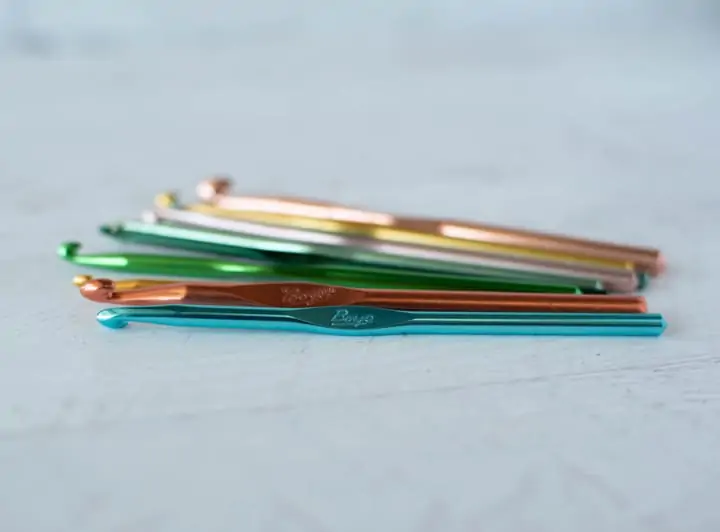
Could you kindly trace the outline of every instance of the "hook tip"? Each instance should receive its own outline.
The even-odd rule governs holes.
[[[99,227],[99,231],[103,234],[110,236],[115,236],[121,232],[121,224],[104,224]]]
[[[151,224],[155,224],[159,222],[160,220],[158,213],[151,211],[146,211],[141,214],[141,220],[145,223]]]
[[[73,277],[73,281],[72,281],[74,285],[80,287],[92,280],[92,276],[84,274],[80,275],[77,275]]]
[[[80,286],[80,291],[83,296],[91,300],[98,301],[107,301],[112,298],[112,294],[115,288],[115,284],[112,280],[106,279],[91,279]]]
[[[199,198],[205,201],[213,201],[216,196],[226,194],[232,185],[232,181],[229,177],[221,176],[214,176],[201,182],[196,188],[196,193]]]
[[[74,242],[66,242],[60,245],[57,250],[58,255],[62,258],[71,259],[76,256],[77,253],[82,246],[81,243],[72,241]]]
[[[170,208],[177,207],[178,203],[178,198],[176,193],[172,192],[163,192],[165,193],[158,194],[155,198],[155,206],[162,208]]]
[[[103,309],[96,316],[97,321],[102,325],[108,328],[115,329],[120,329],[125,327],[128,325],[128,321],[124,317],[122,313],[115,309]]]

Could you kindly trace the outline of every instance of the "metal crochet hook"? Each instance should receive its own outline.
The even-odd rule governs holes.
[[[400,270],[396,268],[379,266],[375,267],[320,261],[310,264],[300,264],[272,262],[263,263],[210,257],[191,257],[154,254],[122,253],[80,254],[81,244],[74,242],[68,242],[59,246],[58,253],[61,258],[78,265],[127,273],[180,277],[234,280],[242,279],[263,280],[300,280],[362,288],[395,288],[418,289],[476,290],[506,292],[527,292],[573,294],[581,292],[580,288],[574,285],[542,283],[519,279],[473,276],[444,273]],[[133,281],[135,287],[152,286],[162,281],[137,279]],[[76,284],[82,284],[90,278],[76,279]]]
[[[474,222],[412,217],[363,210],[332,203],[312,201],[302,198],[242,196],[231,197],[227,194],[233,184],[229,178],[216,177],[201,182],[197,188],[197,194],[204,202],[226,211],[226,215],[239,217],[243,219],[337,233],[373,235],[384,240],[416,244],[429,243],[436,246],[462,248],[468,245],[508,246],[530,250],[571,255],[580,260],[630,262],[637,271],[657,275],[665,269],[664,259],[660,251],[654,248],[625,245]]]
[[[412,232],[394,227],[363,225],[361,230],[334,220],[330,221],[279,214],[272,214],[230,210],[207,204],[185,205],[182,210],[203,214],[218,219],[233,219],[237,223],[272,225],[277,230],[281,228],[296,232],[306,232],[310,230],[320,240],[322,234],[326,240],[332,235],[343,237],[359,237],[380,242],[462,251],[495,258],[523,262],[536,262],[560,264],[569,268],[576,267],[634,270],[633,262],[584,257],[560,252],[516,246],[494,242],[483,242],[461,239],[453,239],[447,236],[424,233]],[[171,194],[159,195],[155,203],[159,207],[178,207],[176,197]]]
[[[427,247],[453,251],[454,250],[518,261],[536,261],[548,263],[562,264],[568,267],[604,268],[635,271],[634,262],[592,258],[554,251],[542,250],[491,242],[480,242],[472,240],[454,239],[449,237],[410,232],[396,228],[376,227],[362,231],[352,231],[339,222],[313,219],[306,219],[280,214],[271,214],[229,210],[206,204],[193,204],[184,206],[185,210],[210,216],[216,218],[234,220],[241,223],[260,224],[277,228],[286,228],[293,231],[310,231],[326,235],[333,235],[350,238],[355,237],[386,243]]]
[[[600,281],[607,290],[615,292],[631,292],[640,286],[639,277],[630,269],[603,268],[526,258],[509,258],[496,255],[396,244],[373,240],[254,223],[217,217],[181,208],[173,194],[162,194],[156,198],[156,209],[146,215],[145,220],[158,222],[166,227],[212,230],[205,237],[219,242],[225,234],[225,244],[234,241],[236,246],[251,247],[256,250],[279,252],[283,249],[290,253],[302,253],[361,263],[381,264],[419,269],[506,276],[528,276],[553,282],[594,284]],[[152,232],[153,228],[141,228],[144,234]]]
[[[517,335],[592,336],[660,336],[665,328],[665,321],[659,314],[571,314],[404,311],[366,307],[323,307],[292,309],[245,307],[186,306],[170,305],[143,307],[116,307],[102,310],[96,315],[100,324],[113,329],[123,328],[132,322],[172,326],[306,332],[353,336],[416,334]]]
[[[224,283],[175,283],[129,290],[118,290],[115,283],[108,279],[94,279],[80,285],[80,292],[86,298],[95,302],[145,306],[175,304],[209,306],[257,306],[285,308],[328,306],[368,306],[404,310],[432,310],[490,312],[631,313],[642,313],[646,311],[646,300],[640,296],[608,296],[506,293],[469,291],[411,290],[383,289],[359,289],[304,282],[281,282],[236,284]]]

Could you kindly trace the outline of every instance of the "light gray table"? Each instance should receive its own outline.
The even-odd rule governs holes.
[[[6,44],[0,56],[0,181],[3,196],[0,269],[0,528],[4,532],[213,531],[512,531],[712,531],[720,528],[720,346],[717,326],[720,93],[719,47],[712,33],[686,16],[676,27],[670,17],[655,25],[584,27],[527,31],[525,26],[430,32],[420,24],[350,39],[290,32],[287,41],[265,33],[250,40],[152,41],[49,40],[51,55],[27,56]],[[195,181],[214,171],[233,173],[244,190],[318,196],[381,209],[481,219],[662,247],[671,269],[647,291],[651,309],[665,314],[671,326],[663,339],[384,338],[363,339],[133,327],[120,331],[104,330],[93,321],[97,307],[80,299],[69,280],[78,270],[54,258],[56,244],[79,238],[90,252],[116,248],[95,232],[99,223],[136,216],[163,189],[180,189],[189,199]]]

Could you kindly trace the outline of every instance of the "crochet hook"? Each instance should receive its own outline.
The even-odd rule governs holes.
[[[224,215],[239,217],[243,219],[337,233],[372,235],[381,239],[405,243],[429,243],[443,247],[464,248],[468,246],[486,246],[485,250],[507,246],[528,251],[573,255],[577,260],[631,262],[637,271],[657,275],[665,269],[664,259],[660,251],[654,248],[624,245],[575,237],[466,221],[444,220],[397,215],[353,208],[333,203],[313,201],[302,198],[262,196],[228,196],[232,183],[228,178],[218,177],[203,181],[197,188],[197,194],[204,202],[226,211]]]
[[[125,327],[131,322],[173,326],[307,332],[354,336],[412,334],[531,335],[587,336],[660,336],[665,328],[665,322],[660,314],[614,314],[508,313],[403,311],[370,307],[321,307],[294,309],[247,307],[186,306],[170,305],[142,307],[116,307],[102,310],[97,315],[98,322],[107,327],[116,329]]]
[[[489,312],[584,313],[642,313],[646,311],[646,300],[640,296],[627,296],[532,294],[464,291],[376,289],[359,289],[304,282],[280,282],[233,284],[229,283],[175,283],[129,290],[118,290],[115,283],[108,279],[93,279],[81,285],[80,292],[86,298],[96,302],[143,306],[172,304],[210,306],[256,306],[286,308],[329,306],[368,306],[404,310],[433,310]]]
[[[155,254],[119,253],[81,254],[81,243],[68,242],[59,246],[58,253],[61,258],[78,265],[128,273],[164,276],[234,280],[244,279],[263,280],[301,280],[363,288],[440,289],[573,294],[582,292],[578,286],[569,284],[554,284],[509,278],[472,276],[448,273],[403,270],[382,266],[363,266],[327,261],[318,261],[312,264],[287,264],[279,262],[254,262],[243,260],[231,260],[215,257],[192,257]],[[135,280],[136,287],[151,286],[153,280]],[[85,282],[80,278],[78,284]],[[600,292],[587,289],[592,293]]]

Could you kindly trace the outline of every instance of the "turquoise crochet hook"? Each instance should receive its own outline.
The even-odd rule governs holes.
[[[660,336],[666,327],[663,317],[657,314],[574,314],[401,311],[370,307],[354,307],[340,306],[291,309],[275,308],[196,306],[115,307],[100,311],[96,317],[103,326],[116,329],[122,328],[133,322],[173,326],[307,332],[352,336],[415,334],[525,335],[582,336]]]

